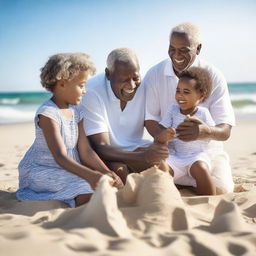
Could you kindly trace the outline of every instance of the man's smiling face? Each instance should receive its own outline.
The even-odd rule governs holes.
[[[139,86],[141,81],[140,78],[139,67],[137,64],[118,61],[116,61],[114,71],[112,71],[106,70],[106,75],[110,82],[113,91],[115,95],[120,101],[125,102],[132,100]]]
[[[197,45],[193,45],[190,41],[187,35],[183,33],[179,33],[175,32],[171,35],[170,42],[168,53],[170,58],[171,58],[173,65],[174,72],[175,72],[177,76],[192,65],[196,57],[200,52],[201,48],[201,44]]]

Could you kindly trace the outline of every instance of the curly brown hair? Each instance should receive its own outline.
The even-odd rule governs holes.
[[[212,90],[212,80],[209,72],[208,71],[208,70],[198,67],[191,67],[184,71],[183,71],[179,77],[180,78],[184,78],[184,77],[188,78],[193,79],[196,81],[195,90],[198,92],[202,92],[204,95],[204,99],[203,97],[202,102],[206,100],[210,95]]]
[[[42,86],[47,90],[53,92],[55,84],[59,80],[64,79],[70,81],[82,71],[87,71],[91,75],[95,75],[96,69],[93,63],[90,59],[89,55],[82,53],[61,53],[57,54],[51,56],[47,62],[44,67],[41,68],[41,73],[40,77]]]

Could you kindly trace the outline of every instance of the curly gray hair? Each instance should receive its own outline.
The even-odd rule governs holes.
[[[212,90],[212,80],[209,71],[205,69],[198,67],[191,67],[181,73],[180,78],[179,76],[180,79],[184,77],[196,80],[196,84],[195,89],[197,92],[202,92],[204,95],[202,102],[206,100],[210,95]]]
[[[110,52],[110,53],[107,58],[107,67],[110,72],[113,72],[115,67],[115,62],[118,61],[127,63],[131,63],[138,66],[139,68],[139,64],[137,56],[134,50],[133,50],[129,48],[117,48]]]
[[[45,65],[45,66],[40,69],[41,73],[40,77],[41,79],[41,83],[44,88],[49,91],[53,91],[53,89],[57,81],[63,79],[68,80],[72,80],[76,76],[82,71],[87,71],[91,75],[95,75],[96,69],[93,63],[90,59],[89,55],[82,53],[61,53],[57,54],[51,56]]]
[[[172,34],[174,33],[178,33],[185,34],[187,35],[190,42],[191,42],[192,46],[196,47],[200,44],[202,43],[201,34],[201,33],[198,27],[195,25],[189,22],[184,22],[174,27],[171,31],[169,39],[171,39]]]

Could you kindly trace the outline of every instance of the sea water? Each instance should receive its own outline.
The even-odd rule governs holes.
[[[0,92],[0,124],[20,123],[29,122],[33,121],[35,113],[38,107],[45,101],[50,98],[52,94],[47,92]]]
[[[51,93],[47,92],[0,92],[0,125],[5,124],[25,122],[29,122],[33,121],[35,113],[39,105],[51,97]],[[235,111],[236,119],[252,119],[256,120],[256,82],[254,83],[229,83],[228,85],[231,99],[234,110]]]

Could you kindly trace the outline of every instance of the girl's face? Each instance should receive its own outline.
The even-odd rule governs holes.
[[[204,96],[203,92],[198,92],[195,90],[196,80],[189,78],[184,77],[180,79],[177,86],[175,98],[180,108],[182,114],[186,115],[190,114],[195,110],[197,105],[200,103]]]
[[[85,71],[80,71],[78,75],[71,80],[67,81],[64,81],[65,87],[65,101],[69,104],[75,105],[79,105],[82,99],[82,97],[85,93],[86,92],[85,88],[85,84],[88,78],[88,73]]]

